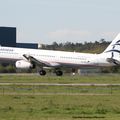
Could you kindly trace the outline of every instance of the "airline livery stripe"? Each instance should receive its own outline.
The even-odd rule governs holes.
[[[113,50],[115,49],[107,51],[108,52],[116,52],[120,53],[120,51],[118,50]]]
[[[118,44],[114,44],[113,46],[118,45],[120,45],[120,44],[116,43]]]

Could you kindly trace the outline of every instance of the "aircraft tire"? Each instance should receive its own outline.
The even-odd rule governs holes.
[[[63,74],[63,72],[61,71],[56,71],[56,75],[58,76],[62,76]]]
[[[46,75],[46,71],[45,70],[41,70],[40,69],[39,74],[42,76]]]

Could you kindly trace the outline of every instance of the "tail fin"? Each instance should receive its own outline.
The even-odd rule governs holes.
[[[105,50],[103,53],[106,55],[107,59],[106,58],[107,61],[116,65],[120,65],[120,32],[116,37],[111,43]]]
[[[116,52],[120,53],[120,32],[116,37],[111,43],[105,50],[103,53],[110,52]]]

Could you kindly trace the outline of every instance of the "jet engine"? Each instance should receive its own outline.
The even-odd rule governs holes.
[[[23,69],[28,69],[33,68],[33,64],[30,63],[30,62],[23,60],[18,60],[20,61],[16,61],[15,66],[16,64],[16,68]]]

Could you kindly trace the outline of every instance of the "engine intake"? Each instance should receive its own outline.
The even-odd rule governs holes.
[[[23,69],[28,69],[33,68],[33,64],[30,63],[30,62],[23,60],[19,60],[18,62],[17,60],[15,64],[16,68]]]

